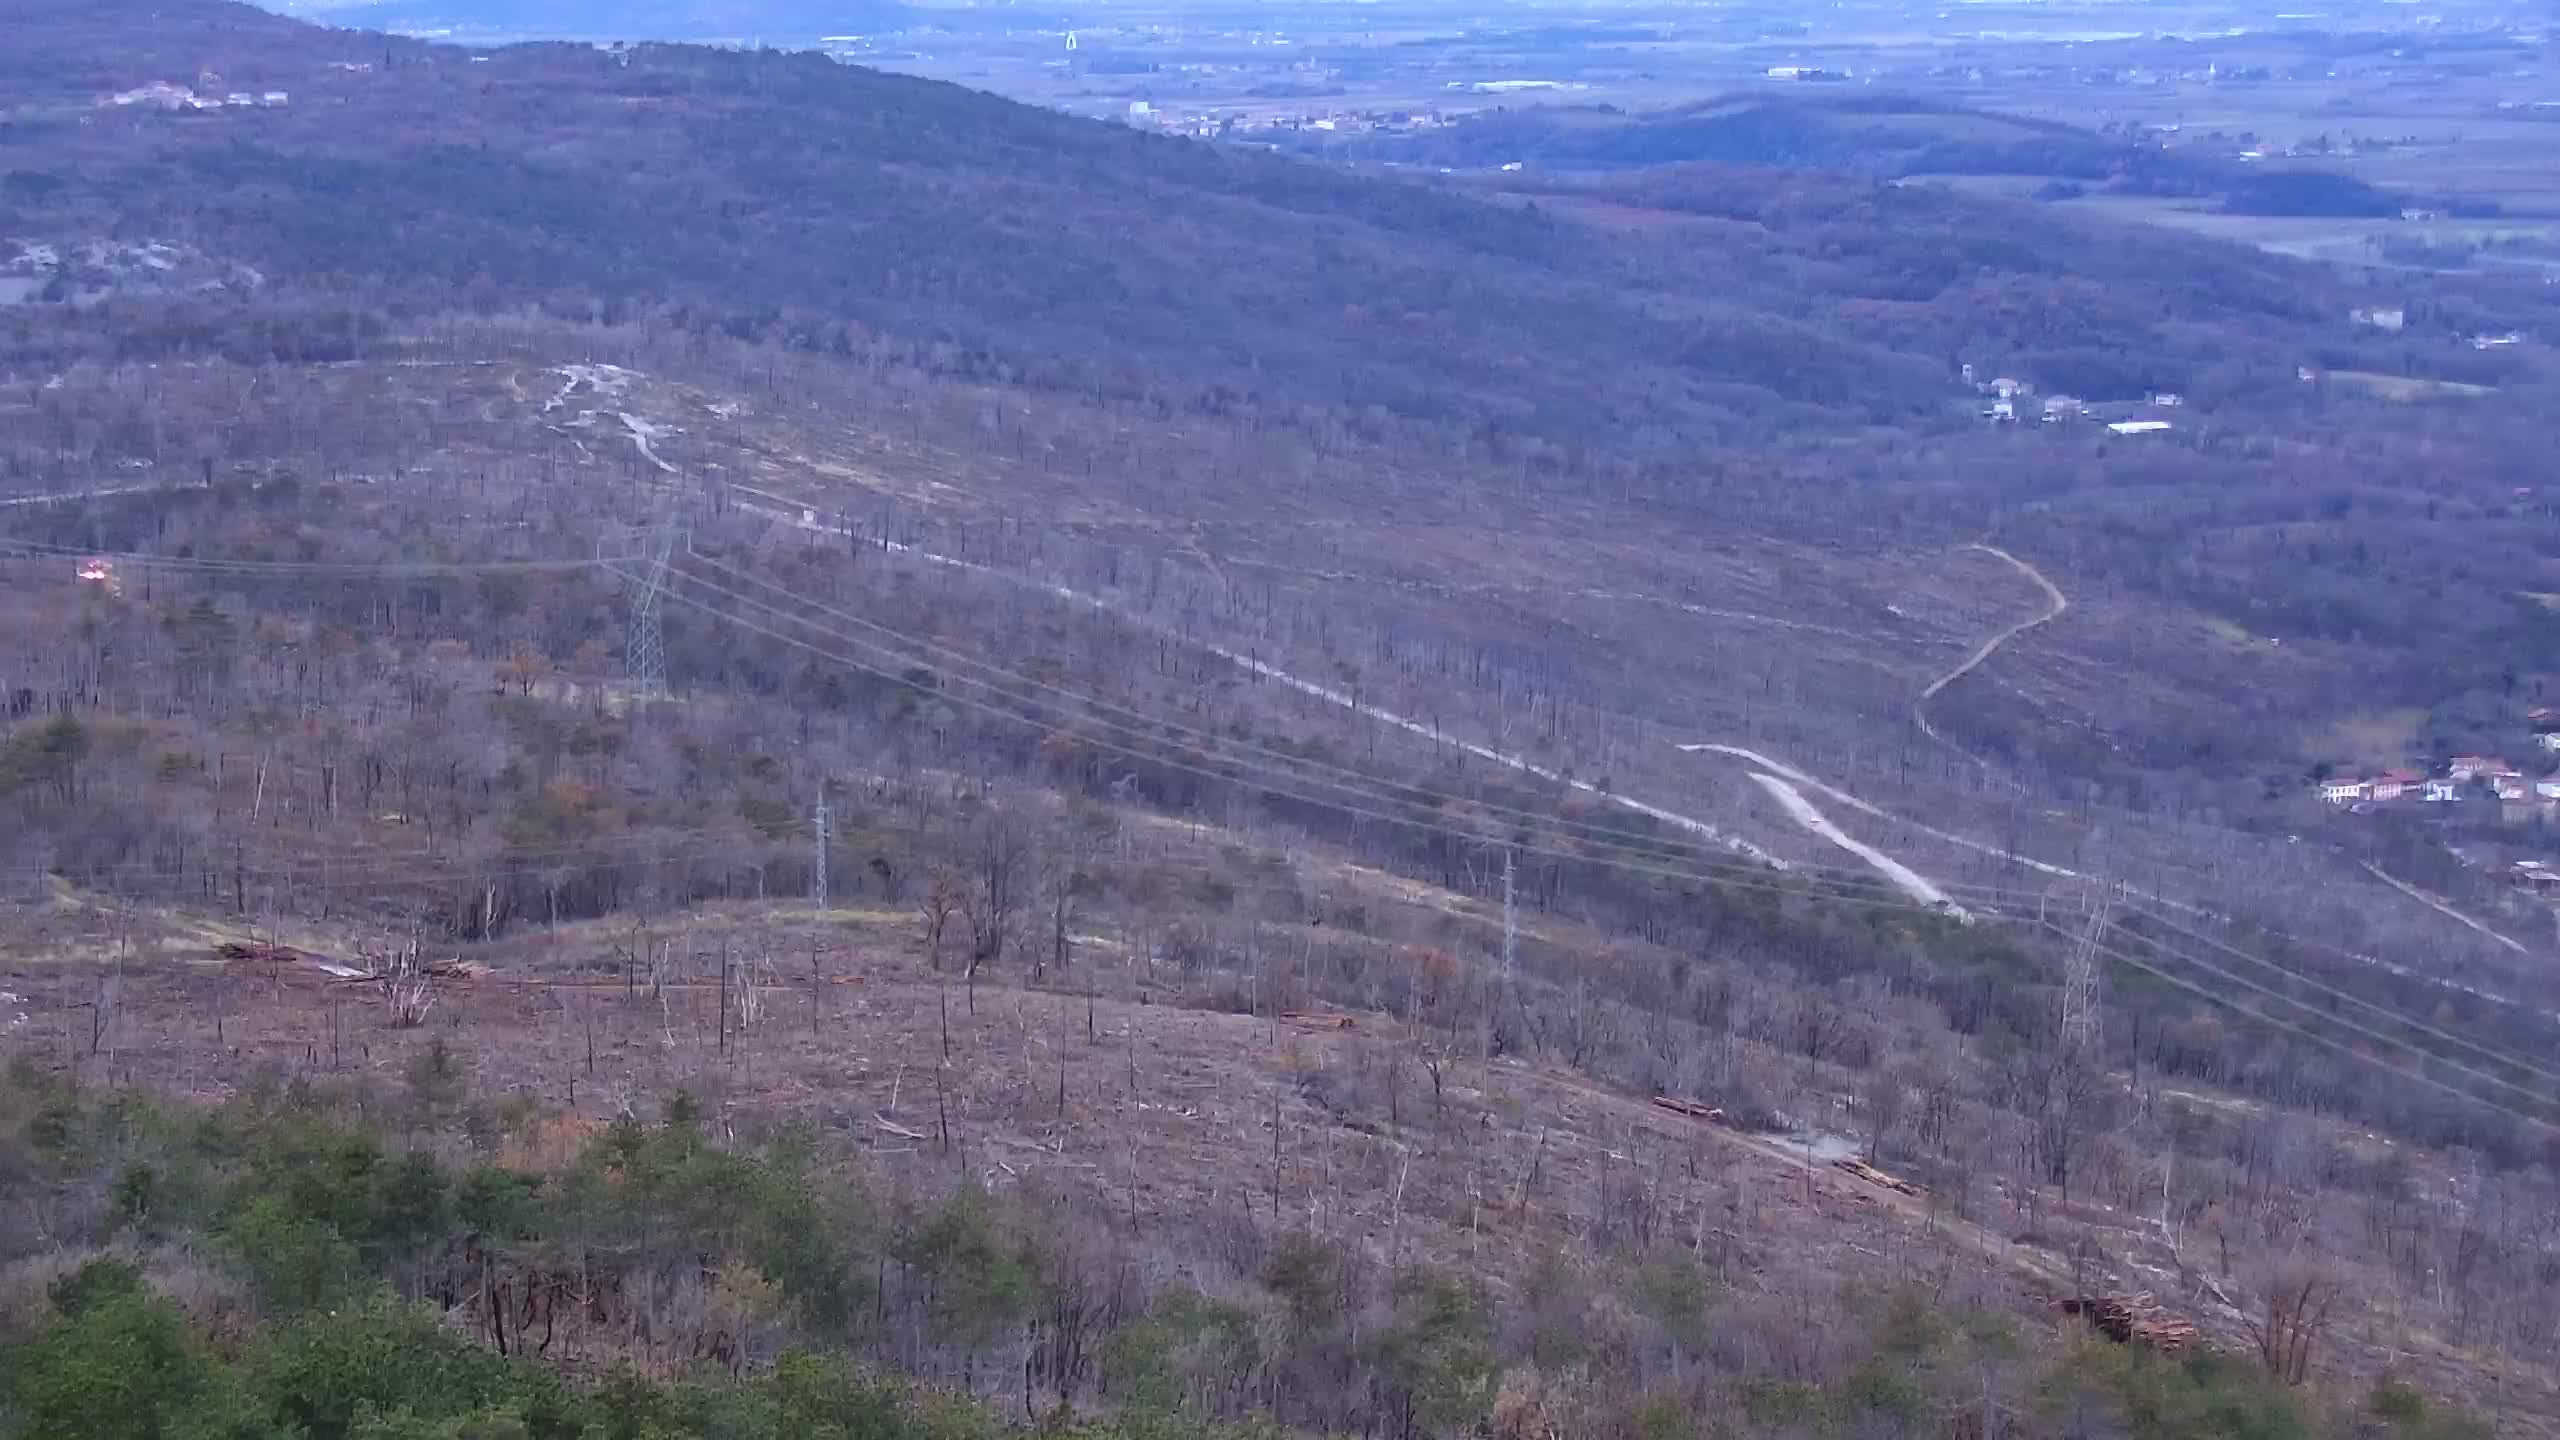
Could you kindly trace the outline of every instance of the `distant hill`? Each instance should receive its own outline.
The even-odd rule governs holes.
[[[340,318],[307,337],[278,319],[289,299],[361,316],[452,304],[552,307],[853,354],[886,345],[925,350],[956,371],[1232,411],[1374,413],[1475,431],[1657,449],[1843,426],[1958,423],[1957,362],[2051,349],[2138,353],[2146,382],[2183,385],[2208,366],[2286,375],[2305,346],[2344,329],[2346,302],[2317,268],[2146,229],[2107,229],[2036,206],[1952,196],[1904,197],[1871,180],[1808,174],[1758,192],[1764,218],[1657,230],[1591,224],[1573,197],[1485,198],[1470,187],[1370,176],[1085,121],[941,84],[843,66],[820,56],[672,46],[527,45],[482,53],[294,23],[219,0],[22,0],[0,81],[0,170],[16,235],[163,239],[266,277],[256,308],[130,322],[131,345],[221,346],[231,353],[323,354],[363,326]],[[97,103],[107,94],[153,84],[286,92],[289,104],[208,110]],[[2106,290],[2114,274],[2176,277],[2137,306]]]
[[[2136,148],[2070,126],[1966,110],[1913,97],[1857,95],[1810,98],[1745,95],[1652,111],[1628,112],[1613,106],[1522,107],[1479,114],[1447,129],[1378,138],[1379,151],[1425,163],[1480,167],[1517,163],[1551,169],[1622,169],[1695,162],[1835,170],[1884,178],[1934,171],[1945,173],[2098,174]]]
[[[2151,194],[2224,198],[2231,209],[2258,214],[2391,214],[2402,202],[2354,177],[2319,171],[2278,172],[2054,122],[1968,109],[1914,96],[1816,92],[1804,95],[1748,94],[1655,111],[1628,112],[1612,107],[1531,107],[1493,111],[1436,131],[1349,135],[1326,131],[1297,137],[1297,144],[1388,162],[1465,169],[1523,168],[1554,172],[1618,171],[1695,163],[1834,171],[1882,180],[1929,175],[2023,176]]]
[[[589,0],[300,0],[271,7],[289,14],[337,25],[474,40],[566,39],[725,40],[804,46],[821,36],[872,33],[908,28],[919,13],[897,0]]]

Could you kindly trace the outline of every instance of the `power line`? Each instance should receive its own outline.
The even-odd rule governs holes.
[[[106,561],[138,569],[191,572],[247,578],[417,578],[505,573],[564,573],[611,567],[626,557],[601,557],[584,559],[417,562],[264,561],[213,557],[166,556],[132,552],[90,550],[0,536],[0,561],[51,558]]]
[[[2104,951],[2101,942],[2104,932],[2104,916],[2102,911],[2099,915],[2093,917],[2090,934],[2082,937],[2073,957],[2076,969],[2066,972],[2065,988],[2066,992],[2066,1028],[2080,1033],[2084,1041],[2094,1036],[2097,1012],[2095,956],[2099,953],[2118,953]],[[2517,1092],[2539,1099],[2535,1092],[2507,1081],[2500,1077],[2488,1074],[2449,1060],[2430,1051],[2422,1050],[2414,1046],[2403,1046],[2412,1052],[2443,1063],[2451,1064],[2465,1073],[2492,1084],[2500,1085]],[[2183,958],[2222,977],[2230,982],[2289,1003],[2299,1003],[2247,980],[2243,977],[2235,975],[2190,956]],[[1345,786],[1335,782],[1326,782],[1312,778],[1292,775],[1288,778],[1305,783],[1316,784],[1327,788],[1357,793],[1353,787]],[[755,602],[696,577],[687,576],[713,592],[736,598],[751,604]],[[1007,711],[1003,712],[1012,718],[1037,725],[1054,733],[1054,727],[1050,727],[1033,717]],[[1387,819],[1396,823],[1415,825],[1416,823],[1398,816],[1376,816],[1374,812],[1359,811],[1351,807],[1343,807],[1355,813],[1371,814],[1375,818]],[[2358,1026],[2359,1032],[2382,1043],[2392,1043],[2389,1037],[2380,1034]],[[872,673],[886,675],[886,672],[863,666],[842,656],[832,656],[841,663],[855,664],[859,668],[870,669]],[[810,628],[823,631],[825,627],[819,626],[803,617],[789,617]],[[1611,862],[1603,859],[1601,863],[1613,863],[1624,869],[1640,869],[1645,867],[1631,866],[1622,861]],[[1369,794],[1362,797],[1380,799],[1390,803],[1396,803],[1394,796],[1379,796]],[[2156,940],[2145,936],[2146,942],[2166,951],[2167,947]],[[995,693],[1002,695],[1001,691],[983,682],[971,682],[977,683]],[[835,637],[849,644],[861,644],[848,637],[839,635]],[[1461,833],[1447,830],[1443,827],[1417,826],[1415,828],[1440,828],[1442,833]],[[827,653],[813,647],[802,645],[816,653]],[[773,634],[777,638],[789,639],[775,632],[767,631],[764,633]],[[775,607],[759,606],[761,608],[780,613]],[[2395,1016],[2391,1018],[2405,1021],[2407,1017]],[[1005,697],[1014,700],[1018,704],[1022,702],[1016,697]],[[1307,799],[1314,798],[1300,794],[1297,798]],[[2073,984],[2075,975],[2080,983]],[[1579,858],[1591,859],[1596,857],[1584,856]],[[728,567],[717,567],[726,572]],[[714,609],[711,613],[721,613]],[[869,628],[886,628],[874,626]],[[1233,778],[1221,776],[1216,778]],[[2383,1011],[2386,1015],[2392,1012]],[[904,677],[888,677],[902,679]],[[1318,803],[1332,803],[1319,801]],[[2073,1003],[2076,997],[2077,1004]]]
[[[1021,674],[996,663],[828,605],[690,550],[687,557],[738,581],[772,591],[831,618],[1031,691],[1048,695],[1102,714],[1127,716],[1137,723],[1118,728],[1185,735],[1232,752],[1259,757],[1275,768],[1346,776],[1379,792],[1405,791],[1431,801],[1451,801],[1572,833],[1622,842],[1622,849],[1650,848],[1676,855],[1695,848],[1654,833],[1557,816],[1480,798],[1448,793],[1238,739],[1177,720],[1151,715],[1120,703]],[[796,613],[689,575],[696,584],[765,612],[788,619],[851,644],[867,643]],[[1537,775],[1525,762],[1512,759],[1500,762],[1525,774]],[[991,681],[972,680],[993,690]]]
[[[2256,1022],[2268,1025],[2404,1079],[2414,1080],[2456,1098],[2499,1113],[2545,1131],[2553,1128],[2548,1122],[2417,1072],[2390,1064],[2276,1016],[2250,1009],[2186,978],[2171,973],[2147,961],[2110,949],[2101,950],[2107,957]],[[2046,920],[2041,927],[2069,940],[2069,932]]]
[[[2210,935],[2182,926],[2151,908],[2136,907],[2145,920],[2244,961],[2255,964],[2336,999],[2463,1048],[2490,1061],[2515,1067],[2560,1085],[2560,1076],[2517,1054],[2449,1032],[2398,1009],[2378,1003],[2262,956],[2255,955]],[[2422,983],[2442,986],[2442,982],[2420,976],[2411,976]]]
[[[1437,813],[1435,805],[1336,781],[1289,773],[1248,760],[1228,760],[1232,774],[1065,728],[1036,714],[942,690],[901,673],[838,653],[754,623],[708,603],[672,591],[680,601],[745,628],[925,694],[1053,734],[1080,739],[1108,751],[1224,783],[1248,783],[1275,794],[1481,844],[1489,843],[1482,833],[1456,829],[1446,824],[1367,810],[1328,795],[1314,795],[1265,778],[1277,772],[1284,780],[1388,804]],[[1533,852],[1562,860],[1614,864],[1619,868],[1695,880],[1728,879],[1738,875],[1763,876],[1791,873],[1777,866],[1739,861],[1693,861],[1691,869],[1637,865],[1599,853],[1528,847]],[[1891,888],[1889,882],[1873,877],[1807,868],[1817,884],[1869,894]],[[920,667],[955,683],[985,689],[1016,706],[1037,702],[1007,694],[992,684],[926,663]],[[831,632],[804,618],[785,616],[858,650],[883,648]],[[1102,729],[1150,738],[1137,726],[1101,720]],[[717,594],[734,597],[736,593],[679,571],[677,575]],[[889,651],[892,661],[914,663],[917,657]],[[1602,850],[1635,850],[1629,846],[1602,846]]]
[[[1836,887],[1837,882],[1791,885],[1643,864],[1602,853],[1578,853],[1523,843],[1520,851],[1569,863],[1597,864],[1630,873],[1943,917],[1943,911],[1911,900]],[[725,611],[670,586],[668,597],[749,631],[924,694],[1055,735],[1073,734],[1044,719],[966,696],[950,694],[898,672],[852,658]],[[1097,747],[1151,764],[1226,784],[1245,783],[1275,795],[1296,799],[1340,812],[1479,845],[1489,843],[1483,834],[1370,809],[1261,780],[1229,774],[1107,740],[1085,737]],[[1764,877],[1783,877],[1790,872],[1766,867],[1751,872]],[[1887,883],[1877,879],[1869,884],[1880,889]]]
[[[2476,1079],[2545,1104],[2560,1104],[2554,1097],[2381,1032],[2359,1022],[2336,1015],[2325,1015],[2306,1003],[2188,953],[2171,948],[2154,937],[2134,931],[2129,932],[2160,955],[2171,957],[2228,983],[2284,1005],[2321,1017],[2327,1023],[2341,1026],[2374,1043],[2404,1051]],[[2121,951],[2099,945],[2096,952],[2127,963],[2150,968]]]
[[[1569,833],[1580,832],[1575,838],[1586,839],[1593,835],[1632,837],[1640,842],[1623,847],[1632,850],[1662,844],[1658,838],[1614,828],[1560,820],[1489,802],[1469,802],[1463,797],[1443,797],[1425,787],[1409,786],[1379,780],[1342,767],[1327,765],[1248,744],[1235,746],[1224,738],[1199,729],[1172,722],[1164,724],[1164,728],[1270,757],[1282,767],[1319,770],[1329,770],[1335,773],[1352,775],[1369,788],[1367,793],[1380,795],[1383,799],[1402,800],[1391,791],[1402,790],[1432,799],[1454,798],[1495,812],[1527,816],[1534,823],[1549,824]],[[1059,695],[1091,708],[1128,714],[1137,712],[1016,674],[1001,667],[879,624],[798,595],[786,588],[745,573],[711,558],[696,554],[693,558],[722,573],[789,597],[816,610],[842,619],[847,622],[920,648],[951,656],[959,662],[1014,681],[1031,689]],[[2072,1008],[2076,1026],[2086,1028],[2096,1014],[2095,986],[2097,978],[2093,966],[2082,963],[2072,972],[2083,982],[2077,989],[2084,1002]],[[2377,1013],[2387,1015],[2466,1047],[2481,1050],[2475,1043],[2436,1030],[2432,1027],[2357,997],[2348,996],[2332,987],[2323,987]],[[777,607],[766,605],[696,578],[696,583],[776,615],[782,615],[822,632],[827,629],[804,616],[794,615]],[[1958,883],[1946,888],[1971,895],[2013,896],[2024,893],[2010,888]],[[2231,950],[2235,954],[2286,973],[2272,962]],[[2495,1058],[2515,1064],[2514,1057],[2499,1055],[2495,1051],[2483,1050]],[[848,643],[860,643],[839,633],[836,637]],[[2207,940],[2221,948],[2232,949],[2221,942]],[[1710,864],[1714,862],[1692,861],[1693,864]],[[987,571],[986,573],[1001,575],[1001,572]],[[2527,1063],[2522,1068],[2533,1068]]]
[[[1435,811],[1443,805],[1463,806],[1557,831],[1561,838],[1706,870],[1761,875],[1774,870],[1799,871],[1863,887],[1886,888],[1892,883],[1864,872],[1821,866],[1785,866],[1747,859],[1717,860],[1662,838],[1438,791],[1241,742],[1179,722],[1157,720],[1138,711],[1016,674],[992,663],[859,617],[845,616],[848,622],[949,659],[947,665],[862,639],[679,569],[675,578],[818,633],[842,645],[884,653],[960,684],[980,688],[1015,706],[1036,704],[1044,693],[1103,714],[1068,718],[1153,742],[1160,731],[1195,738],[1245,775],[1278,775],[1294,783],[1355,794],[1384,803]],[[1960,882],[1942,888],[1967,895],[2036,898],[2040,893]],[[912,684],[905,676],[831,654],[830,659],[950,700],[950,693]],[[764,586],[833,616],[843,613],[706,559],[714,569]],[[996,682],[961,673],[960,669],[983,670],[1035,694],[1012,695]],[[1005,715],[1059,734],[1076,733],[1015,711]],[[1095,742],[1154,763],[1171,763],[1161,755]],[[712,614],[746,624],[716,607],[686,600]],[[1351,777],[1348,781],[1327,779],[1323,772]],[[1128,722],[1106,718],[1111,714],[1132,716]],[[1232,782],[1236,775],[1212,775]]]

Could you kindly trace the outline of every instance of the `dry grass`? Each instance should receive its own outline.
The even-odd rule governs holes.
[[[2410,764],[2420,728],[2428,716],[2424,710],[2412,708],[2355,715],[2343,718],[2316,743],[2317,752],[2355,765],[2378,767]]]
[[[811,1121],[892,1174],[965,1171],[993,1188],[1034,1182],[1075,1193],[1142,1234],[1246,1215],[1360,1243],[1384,1261],[1434,1259],[1516,1285],[1536,1255],[1563,1245],[1693,1244],[1746,1287],[1773,1284],[1801,1267],[1874,1286],[1913,1285],[2024,1305],[2055,1279],[2049,1260],[1975,1225],[1805,1161],[1781,1145],[1680,1116],[1558,1070],[1457,1056],[1436,1094],[1420,1057],[1446,1040],[1371,1013],[1343,1028],[1000,984],[968,990],[904,957],[901,938],[860,923],[796,929],[743,911],[703,917],[694,948],[770,942],[778,975],[758,1029],[718,1045],[719,987],[696,973],[655,1004],[644,989],[584,971],[606,942],[596,927],[566,930],[535,965],[441,988],[433,1021],[423,1029],[390,1029],[365,991],[302,970],[251,971],[170,959],[129,965],[117,1033],[94,1057],[84,1050],[90,965],[16,962],[5,983],[29,995],[38,1019],[12,1048],[47,1066],[213,1100],[258,1083],[309,1077],[398,1087],[429,1046],[442,1045],[476,1094],[532,1096],[561,1115],[507,1141],[516,1164],[558,1164],[597,1121],[628,1110],[650,1113],[679,1086],[703,1096],[716,1126],[744,1132],[787,1117]],[[811,985],[805,947],[821,932],[835,945]]]
[[[1434,1260],[1516,1293],[1542,1256],[1692,1247],[1743,1305],[1786,1305],[1802,1286],[1905,1287],[2042,1320],[2072,1282],[2068,1237],[2087,1236],[2103,1258],[2098,1283],[2182,1300],[2208,1335],[2239,1345],[2243,1322],[2206,1293],[2145,1221],[2092,1200],[2060,1212],[2047,1199],[2032,1237],[2017,1198],[1980,1179],[1963,1194],[1899,1196],[1817,1163],[1789,1143],[1685,1117],[1559,1069],[1450,1053],[1436,1096],[1422,1057],[1450,1051],[1447,1035],[1367,1012],[1340,1027],[1165,1004],[1177,987],[1105,946],[1086,951],[1097,991],[1141,998],[1087,998],[1076,970],[1061,989],[988,982],[976,991],[922,968],[900,916],[839,912],[820,917],[741,906],[696,915],[683,953],[771,957],[760,1026],[719,1045],[720,986],[702,969],[681,976],[659,1003],[612,973],[608,927],[586,924],[493,947],[507,963],[487,979],[442,984],[429,1026],[391,1029],[369,991],[306,970],[224,967],[203,953],[128,960],[121,1018],[95,1056],[83,1044],[97,962],[50,958],[97,951],[106,920],[90,910],[40,911],[47,943],[14,947],[0,986],[27,996],[32,1022],[0,1045],[47,1068],[209,1100],[294,1078],[400,1087],[430,1046],[442,1046],[473,1094],[532,1098],[546,1116],[502,1141],[508,1164],[560,1166],[603,1119],[628,1111],[650,1114],[679,1086],[696,1092],[719,1133],[756,1134],[785,1119],[810,1122],[889,1185],[939,1184],[962,1172],[982,1184],[1072,1195],[1132,1233],[1196,1243],[1237,1222],[1298,1228],[1361,1247],[1380,1263]],[[2388,1302],[2367,1300],[2348,1328],[2341,1367],[2360,1375],[2417,1355],[2457,1389],[2469,1372],[2423,1336],[2383,1340],[2395,1323]],[[219,1316],[230,1301],[218,1275],[172,1273],[164,1287]],[[807,966],[811,942],[823,945],[815,984]]]
[[[2348,370],[2325,371],[2325,379],[2332,383],[2362,390],[2387,400],[2407,402],[2433,398],[2456,397],[2476,398],[2496,394],[2496,387],[2460,382]]]

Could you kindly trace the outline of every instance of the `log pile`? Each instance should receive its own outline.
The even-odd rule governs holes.
[[[2065,1299],[2057,1303],[2064,1313],[2081,1316],[2095,1329],[2117,1343],[2139,1343],[2173,1354],[2196,1342],[2198,1333],[2192,1322],[2159,1308],[2148,1291],[2135,1294]]]
[[[225,941],[216,946],[217,955],[228,961],[250,963],[293,964],[311,964],[326,958],[285,946],[251,941]]]
[[[1655,1107],[1691,1118],[1720,1123],[1725,1121],[1725,1112],[1719,1107],[1711,1107],[1699,1103],[1659,1094],[1654,1096],[1651,1102]]]
[[[1282,1011],[1280,1018],[1285,1022],[1303,1028],[1321,1030],[1347,1030],[1355,1028],[1354,1017],[1347,1015],[1297,1011]]]
[[[357,984],[375,983],[387,979],[389,969],[398,969],[403,974],[441,981],[463,981],[483,978],[491,973],[486,965],[457,958],[440,961],[417,960],[404,966],[386,967],[376,956],[360,955],[355,963],[285,945],[251,941],[230,940],[215,945],[216,954],[225,961],[242,964],[288,965],[312,969],[343,982]]]
[[[1857,1159],[1844,1157],[1833,1161],[1834,1167],[1868,1183],[1907,1196],[1919,1196],[1924,1192],[1914,1183],[1880,1170]]]

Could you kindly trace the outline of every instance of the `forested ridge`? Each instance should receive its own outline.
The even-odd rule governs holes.
[[[1168,140],[804,55],[651,47],[520,46],[483,55],[317,30],[211,4],[187,9],[173,37],[128,50],[125,33],[167,28],[46,2],[19,25],[22,89],[54,103],[20,108],[3,132],[15,230],[113,222],[258,267],[277,287],[396,305],[541,303],[614,315],[673,302],[698,327],[842,351],[877,332],[952,348],[1001,374],[1286,417],[1299,405],[1346,405],[1571,443],[1641,444],[1654,431],[1760,438],[1807,426],[1930,425],[1962,411],[1954,364],[2050,348],[2058,337],[2148,357],[2162,383],[2197,385],[2216,342],[2273,378],[2316,339],[2349,340],[2339,289],[2313,269],[2163,235],[2111,234],[2114,273],[2091,273],[2085,233],[2026,207],[1948,197],[1855,196],[1810,177],[1798,202],[1834,217],[1822,232],[1784,225],[1713,235],[1611,235],[1426,183],[1362,178],[1266,154]],[[240,114],[88,108],[100,92],[232,67],[229,84],[292,85],[290,105]],[[2127,298],[2149,314],[2197,329],[2196,345],[2168,347],[2087,307],[2082,291],[2177,272],[2179,288]],[[2053,236],[2049,244],[1929,252],[1890,242],[1917,205],[1948,231]],[[1841,229],[1869,259],[1861,272],[1835,266]],[[1707,175],[1705,186],[1767,190],[1763,179]]]
[[[2407,1436],[2549,1431],[2560,1267],[2540,914],[2454,855],[2550,840],[2500,813],[2349,829],[2309,789],[2349,744],[2435,758],[2528,746],[2560,627],[2551,494],[2534,468],[2547,352],[2469,342],[2555,313],[2537,287],[2364,275],[1880,179],[1863,121],[1801,167],[1651,163],[1604,175],[1382,176],[1151,136],[804,56],[666,46],[464,49],[298,25],[235,6],[19,3],[0,76],[0,558],[0,1206],[0,1425],[31,1436],[1269,1436]],[[1993,425],[1966,368],[2095,406],[2086,419]]]
[[[2270,168],[2164,146],[2157,137],[2103,134],[2062,122],[1973,110],[1919,96],[1861,93],[1804,97],[1741,94],[1652,110],[1557,106],[1493,109],[1430,132],[1334,137],[1322,131],[1291,137],[1299,145],[1396,163],[1491,169],[1514,165],[1554,173],[1639,171],[1667,165],[1701,164],[1857,175],[1874,181],[1958,175],[2043,177],[2056,187],[2098,186],[2111,193],[2209,200],[2237,213],[2280,215],[2392,215],[2404,199],[2338,172],[2301,168]]]

